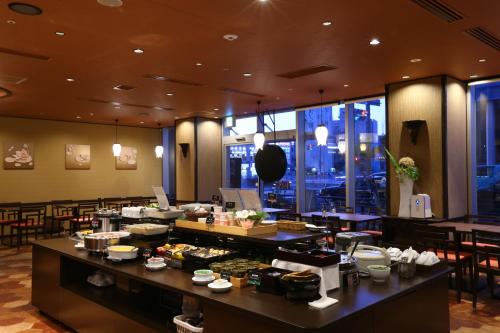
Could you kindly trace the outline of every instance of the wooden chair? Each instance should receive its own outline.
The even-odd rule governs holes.
[[[298,221],[300,221],[302,220],[302,218],[301,214],[296,213],[292,212],[282,212],[276,214],[276,220]]]
[[[127,197],[126,199],[130,201],[129,207],[145,206],[149,204],[149,200],[145,198],[141,197]]]
[[[77,213],[78,215],[70,220],[70,229],[72,233],[80,230],[82,226],[86,226],[90,228],[93,219],[94,213],[98,211],[100,205],[98,201],[83,201],[78,204]]]
[[[14,230],[16,235],[17,241],[17,248],[19,249],[22,243],[23,231],[25,231],[26,243],[27,245],[29,241],[29,232],[34,230],[35,239],[38,239],[38,232],[41,228],[44,234],[44,238],[46,238],[45,227],[46,217],[47,203],[31,203],[29,204],[22,204],[19,213],[19,218],[17,222],[11,224],[10,244],[11,248],[13,246],[13,242]]]
[[[442,227],[423,225],[415,225],[415,243],[417,248],[421,251],[433,251],[437,255],[439,259],[445,262],[450,266],[455,267],[455,280],[457,296],[457,302],[461,303],[461,292],[463,284],[463,273],[467,267],[469,270],[469,277],[472,285],[473,275],[473,268],[472,253],[460,251],[460,241],[458,233],[454,227]],[[450,275],[450,283],[451,281],[451,273]]]
[[[116,197],[112,198],[103,198],[102,200],[103,208],[109,209],[113,209],[119,211],[123,208],[125,199],[119,197]]]
[[[55,225],[59,238],[61,235],[61,230],[64,230],[64,223],[70,220],[75,217],[75,207],[71,205],[75,202],[72,200],[54,200],[51,202],[52,222],[52,228]]]
[[[470,223],[498,225],[500,224],[500,217],[496,216],[473,215],[465,215],[465,223]],[[464,232],[463,237],[461,244],[462,247],[472,251],[473,244],[472,239],[472,234],[465,234]],[[481,242],[477,242],[475,247],[483,247],[488,246],[491,244]]]
[[[21,205],[18,201],[14,203],[4,203],[0,204],[0,245],[2,245],[5,237],[5,227],[8,226],[10,227],[12,223],[18,222]],[[12,231],[10,228],[10,232],[12,235]]]
[[[326,226],[326,240],[328,243],[333,245],[335,242],[335,237],[338,232],[345,232],[350,231],[349,227],[344,227],[339,217],[335,216],[324,217],[320,215],[313,214],[311,218],[312,218],[312,224],[319,226]]]
[[[500,234],[498,233],[475,230],[473,228],[472,233],[474,273],[472,288],[473,294],[473,309],[476,310],[477,298],[477,293],[479,278],[479,273],[485,273],[487,276],[487,282],[492,296],[495,297],[494,291],[495,285],[495,276],[500,276]],[[478,244],[488,244],[486,245],[478,246]]]
[[[383,236],[382,225],[382,220],[380,219],[375,219],[377,220],[368,221],[364,223],[363,222],[364,229],[360,231],[371,235],[376,244],[379,245],[381,242]],[[368,215],[376,215],[380,216],[383,215],[379,209],[368,208]],[[381,214],[373,214],[373,211],[380,213]]]

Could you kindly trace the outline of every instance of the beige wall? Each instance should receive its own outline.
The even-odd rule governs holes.
[[[35,166],[34,170],[5,170],[0,165],[0,202],[13,201],[31,202],[67,199],[92,199],[100,197],[153,196],[151,186],[162,184],[162,161],[154,157],[154,146],[161,142],[160,130],[128,127],[119,127],[118,132],[119,140],[122,145],[138,147],[137,170],[115,170],[115,163],[111,148],[114,141],[115,130],[113,126],[39,120],[0,117],[0,143],[9,142],[34,142],[34,156]],[[91,170],[65,170],[65,144],[91,144]],[[1,151],[4,144],[0,144]]]
[[[467,100],[467,92],[465,84],[452,78],[448,78],[447,83],[447,146],[448,194],[448,217],[452,218],[467,215],[467,162],[467,110],[466,106]]]
[[[195,135],[195,119],[187,119],[176,122],[176,199],[182,201],[195,201],[195,168],[196,158]],[[183,143],[189,143],[189,150],[186,157],[183,156],[180,144]]]
[[[441,87],[442,77],[434,77],[425,79],[392,84],[388,86],[388,99],[387,103],[388,111],[388,148],[397,159],[404,156],[410,156],[414,159],[421,172],[421,177],[416,183],[416,192],[430,194],[432,210],[435,215],[441,218],[444,214],[443,198],[442,117],[442,97],[443,91]],[[390,215],[397,215],[399,207],[399,182],[392,166],[390,172]],[[403,121],[410,120],[426,120],[426,125],[420,131],[417,144],[413,145],[406,129],[403,125]]]
[[[210,201],[213,195],[219,193],[219,188],[221,187],[222,177],[222,131],[220,121],[209,119],[202,119],[198,119],[197,130],[197,155],[198,166],[197,170],[198,174],[198,201]]]

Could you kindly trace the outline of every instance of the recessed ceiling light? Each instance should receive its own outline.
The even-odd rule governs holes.
[[[154,106],[156,107],[153,107],[153,109],[158,110],[163,110],[163,107],[158,106]]]
[[[234,34],[227,34],[223,36],[223,38],[229,41],[233,41],[239,38],[239,36]]]
[[[267,2],[267,0],[258,0],[258,1],[263,3]]]
[[[219,108],[215,108],[212,110],[216,111],[219,111]]]
[[[16,21],[14,20],[8,19],[10,20],[5,21],[9,24],[13,24],[11,25],[16,24]]]
[[[480,63],[485,62],[486,62],[486,59],[479,59],[478,62],[482,62]]]
[[[66,81],[69,82],[75,82],[75,79],[71,78],[66,78]]]
[[[137,48],[132,51],[136,54],[143,54],[144,52],[144,50],[139,48]]]
[[[176,119],[176,120],[180,118],[177,116],[175,116],[174,119]]]
[[[213,118],[217,119],[220,117],[216,116]]]
[[[422,61],[422,59],[418,58],[417,58],[410,59],[410,62],[413,63],[417,63]]]
[[[276,100],[280,100],[280,97],[278,96],[277,95]]]
[[[382,42],[379,39],[375,38],[374,38],[370,40],[369,44],[373,46],[378,45]]]
[[[114,106],[119,106],[122,104],[118,102],[112,102],[110,103]]]
[[[346,87],[349,87],[349,84],[345,84],[342,86]]]
[[[227,71],[226,72],[230,70],[229,68],[223,68],[223,71]]]
[[[324,26],[331,26],[332,24],[332,22],[330,21],[326,21],[321,24]]]
[[[171,93],[166,93],[167,96],[172,96],[175,94]]]
[[[94,113],[90,113],[90,116],[94,116]]]
[[[144,124],[144,121],[140,121],[140,124]]]
[[[61,31],[57,31],[56,30],[55,35],[60,36],[64,36],[65,34],[65,33]]]
[[[246,77],[250,77],[253,75],[250,73],[244,73],[243,76]]]
[[[196,66],[202,66],[202,63],[198,62],[197,61]]]
[[[406,75],[402,76],[402,79],[408,79],[411,77],[409,75]]]
[[[80,119],[81,118],[78,114],[76,117],[76,119]]]
[[[293,91],[295,89],[291,88],[288,88],[288,91]]]
[[[474,74],[469,76],[471,77],[469,78],[475,78],[480,77],[478,75]]]

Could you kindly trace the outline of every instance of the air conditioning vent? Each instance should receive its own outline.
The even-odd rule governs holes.
[[[338,68],[335,66],[330,65],[326,64],[324,64],[322,65],[306,68],[301,69],[277,75],[279,77],[290,79],[294,79],[296,78],[303,77],[319,73],[336,69]]]
[[[145,74],[144,77],[156,80],[168,82],[185,85],[192,86],[201,86],[204,85],[200,83],[183,80],[180,79],[170,78],[164,75],[158,74]]]
[[[77,98],[80,100],[89,102],[105,104],[109,104],[111,106],[117,105],[121,106],[125,106],[142,108],[158,110],[160,110],[172,111],[176,109],[174,108],[162,106],[158,106],[146,105],[130,103],[125,103],[119,102],[121,103],[116,104],[117,102],[106,100],[97,99],[91,98]]]
[[[498,51],[500,51],[500,41],[497,37],[481,28],[482,27],[475,27],[466,30],[465,33],[477,39],[483,43],[497,50]]]
[[[15,50],[3,48],[0,48],[0,53],[9,54],[7,55],[17,56],[34,59],[39,60],[44,60],[46,61],[51,59],[51,57],[37,54],[30,53],[22,51]]]
[[[410,0],[420,6],[432,14],[449,23],[455,22],[463,19],[464,18],[461,14],[439,1],[435,0]]]
[[[132,86],[123,84],[119,84],[121,85],[118,85],[112,88],[115,90],[126,91],[134,89],[136,87]]]
[[[10,75],[0,73],[0,83],[13,84],[20,84],[26,81],[28,79],[26,78]]]
[[[244,91],[236,89],[224,87],[222,87],[218,90],[230,93],[232,93],[244,95],[255,97],[265,97],[265,95],[257,93],[249,92]]]

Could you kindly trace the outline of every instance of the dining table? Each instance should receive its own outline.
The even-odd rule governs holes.
[[[457,232],[464,233],[472,233],[472,230],[476,230],[483,231],[499,233],[500,235],[500,225],[482,224],[476,223],[472,223],[458,222],[449,221],[447,222],[442,222],[429,224],[432,226],[443,227],[454,227]]]
[[[372,215],[358,214],[354,213],[330,212],[315,211],[313,212],[309,212],[301,213],[301,217],[310,218],[314,215],[318,215],[328,217],[337,217],[343,222],[347,222],[351,231],[357,231],[357,223],[364,223],[379,220],[382,218],[376,215]]]

